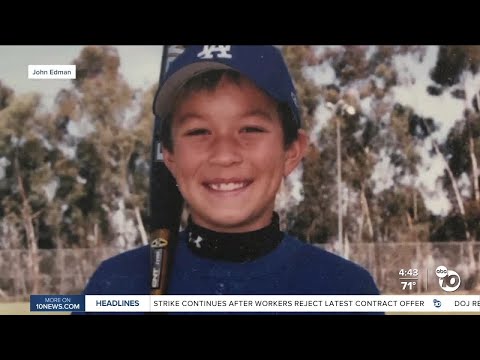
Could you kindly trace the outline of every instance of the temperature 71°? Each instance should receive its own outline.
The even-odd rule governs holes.
[[[402,286],[402,290],[413,290],[413,289],[416,285],[417,284],[416,281],[401,281]]]

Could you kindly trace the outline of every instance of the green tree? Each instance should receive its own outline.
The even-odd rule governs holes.
[[[27,270],[32,280],[31,291],[35,292],[38,288],[39,276],[39,268],[38,249],[40,245],[41,235],[40,228],[46,205],[49,200],[49,187],[51,186],[52,172],[51,161],[54,151],[48,142],[48,133],[52,120],[49,114],[44,114],[39,111],[39,97],[33,93],[19,98],[13,97],[7,106],[0,111],[0,158],[7,159],[3,162],[6,164],[1,188],[2,196],[1,204],[3,217],[2,222],[10,229],[9,233],[18,236],[7,239],[7,248],[29,248],[28,268]]]
[[[115,48],[104,46],[91,46],[85,48],[74,62],[77,66],[77,78],[74,82],[80,102],[81,116],[87,118],[93,125],[95,130],[83,139],[77,149],[82,174],[87,177],[89,192],[81,201],[88,214],[94,214],[91,220],[89,233],[98,234],[98,226],[102,231],[105,242],[128,247],[134,245],[139,237],[146,243],[146,235],[141,209],[146,209],[148,178],[145,174],[148,170],[148,161],[150,154],[151,129],[153,117],[147,109],[151,107],[153,89],[146,94],[132,90],[119,71],[120,60]],[[115,234],[112,239],[106,239],[111,233]]]
[[[312,141],[318,151],[310,153],[304,165],[304,202],[298,207],[299,219],[295,225],[296,232],[309,235],[323,242],[340,233],[342,226],[344,235],[349,239],[360,241],[385,238],[382,232],[382,224],[394,220],[386,217],[373,191],[375,184],[372,175],[376,165],[385,153],[393,159],[400,149],[391,147],[395,143],[387,132],[391,125],[389,115],[394,105],[388,96],[390,88],[397,84],[397,76],[392,60],[394,55],[422,51],[422,47],[391,46],[367,47],[363,46],[347,46],[322,49],[311,47],[300,50],[305,54],[297,58],[287,57],[290,66],[300,74],[300,97],[305,108],[310,109],[307,113],[308,125]],[[335,74],[333,82],[318,86],[305,78],[305,71],[311,68],[326,65]],[[343,204],[344,212],[342,216],[338,211],[339,198]],[[327,119],[322,126],[318,127],[319,118]],[[341,164],[341,173],[336,168],[337,164]],[[406,233],[402,227],[397,231]],[[307,101],[301,96],[308,96]],[[403,163],[396,166],[407,166]],[[403,207],[404,214],[408,209]],[[309,90],[302,90],[304,86]],[[414,167],[413,163],[407,165]],[[336,155],[340,150],[340,156]]]

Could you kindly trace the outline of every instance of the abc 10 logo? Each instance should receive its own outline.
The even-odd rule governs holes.
[[[448,292],[452,292],[458,289],[461,283],[460,277],[458,273],[452,270],[448,270],[446,266],[438,266],[435,272],[439,280],[439,285],[443,290]]]

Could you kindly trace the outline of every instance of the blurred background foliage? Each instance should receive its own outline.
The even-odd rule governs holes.
[[[310,149],[302,167],[287,180],[278,200],[277,209],[282,215],[282,226],[309,243],[343,243],[478,241],[480,236],[480,202],[478,161],[480,156],[479,66],[480,46],[280,46],[297,85],[305,129],[310,135]],[[86,46],[72,62],[77,65],[77,78],[57,94],[54,108],[44,111],[39,108],[40,94],[17,95],[5,82],[0,84],[0,249],[24,249],[87,248],[111,246],[129,248],[146,244],[149,220],[148,207],[148,192],[151,132],[153,128],[152,101],[157,85],[141,91],[133,89],[119,71],[120,59],[116,48],[109,46]],[[445,109],[450,103],[457,111],[445,122]],[[336,170],[341,163],[341,180]]]

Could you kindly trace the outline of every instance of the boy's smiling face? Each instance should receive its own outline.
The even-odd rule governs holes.
[[[188,204],[193,221],[199,225],[220,232],[243,232],[256,230],[266,226],[270,223],[277,192],[284,176],[288,175],[296,167],[303,157],[306,146],[306,134],[300,129],[298,138],[286,149],[284,145],[284,136],[276,102],[247,79],[241,77],[238,83],[224,76],[213,90],[206,89],[189,93],[177,103],[172,118],[172,132],[173,152],[164,149],[165,163],[175,177],[181,193]]]

